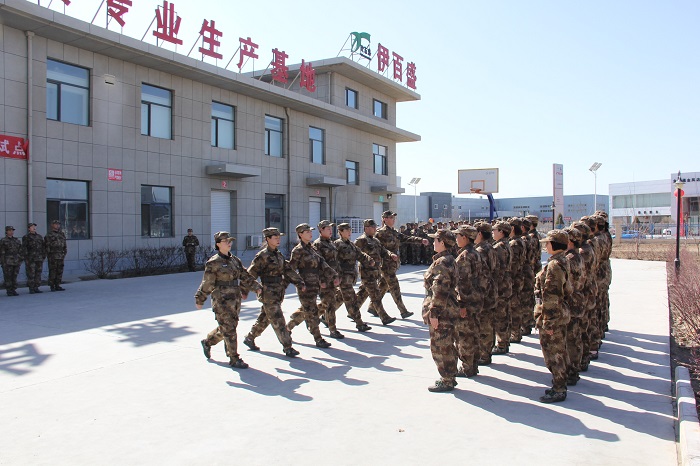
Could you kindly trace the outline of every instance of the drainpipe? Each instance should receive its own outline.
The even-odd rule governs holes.
[[[329,72],[328,75],[328,81],[329,85],[328,94],[328,103],[332,105],[333,85],[333,72]]]
[[[26,31],[27,41],[27,128],[28,152],[33,151],[33,61],[33,41],[34,33],[30,31]],[[27,160],[27,223],[34,221],[33,216],[33,180],[32,157],[28,155]]]
[[[286,129],[285,133],[286,137],[287,152],[287,183],[286,206],[286,222],[288,226],[287,229],[287,248],[288,252],[291,251],[292,232],[291,227],[291,145],[290,130],[291,126],[290,119],[289,107],[285,107],[286,123]]]

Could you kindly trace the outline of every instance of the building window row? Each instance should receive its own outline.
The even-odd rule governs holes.
[[[48,59],[47,63],[46,118],[53,120],[87,126],[89,121],[89,105],[90,97],[89,70],[54,60]]]
[[[377,144],[373,144],[374,173],[381,175],[388,175],[387,147]]]

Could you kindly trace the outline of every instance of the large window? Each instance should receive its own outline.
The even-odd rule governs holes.
[[[59,220],[67,239],[86,239],[90,237],[89,213],[89,202],[88,195],[89,189],[88,182],[53,179],[47,179],[47,226],[54,220]]]
[[[172,193],[170,187],[163,187],[157,186],[141,185],[141,214],[142,236],[153,237],[172,237],[172,227],[173,223],[172,214]]]
[[[374,173],[382,175],[388,175],[387,152],[387,147],[376,144],[373,144],[374,168]]]
[[[53,60],[47,58],[47,70],[46,115],[48,119],[87,126],[89,122],[89,101],[90,95],[89,70]]]
[[[284,232],[284,199],[283,195],[275,194],[265,194],[265,227],[267,228],[271,227],[278,228],[280,232]]]
[[[613,196],[613,208],[626,208],[649,207],[656,207],[667,206],[671,202],[672,194],[668,193],[650,193],[648,194],[644,194]]]
[[[235,111],[234,107],[216,102],[212,102],[211,131],[211,146],[230,149],[235,149]]]
[[[321,129],[313,127],[309,127],[309,134],[310,154],[311,162],[318,164],[325,164],[324,137],[324,131]]]
[[[159,138],[170,139],[172,132],[172,93],[168,90],[146,84],[142,84],[141,95],[141,134]]]
[[[348,88],[346,88],[346,105],[349,107],[357,109],[358,107],[358,92],[352,89]]]
[[[381,118],[386,119],[388,118],[387,113],[387,104],[378,100],[374,99],[373,102],[373,108],[374,116]]]
[[[359,185],[359,163],[357,162],[347,160],[346,163],[346,180],[347,184]]]
[[[282,157],[283,153],[282,149],[283,147],[283,121],[282,119],[266,115],[265,118],[265,155],[268,155],[276,157]]]

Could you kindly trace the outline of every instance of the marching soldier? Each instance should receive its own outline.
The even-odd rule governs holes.
[[[321,321],[327,325],[330,331],[330,338],[340,339],[345,338],[343,334],[337,330],[336,323],[336,310],[342,297],[339,290],[334,286],[329,286],[320,290],[319,295],[320,299],[319,310]],[[312,244],[314,248],[325,261],[332,268],[340,275],[340,271],[335,243],[331,239],[333,231],[332,229],[335,224],[327,220],[323,220],[317,224],[319,236]]]
[[[237,327],[241,305],[241,299],[246,297],[250,290],[260,293],[261,287],[247,271],[238,257],[231,254],[231,243],[235,238],[231,237],[228,232],[218,232],[214,235],[215,247],[218,252],[206,262],[202,281],[195,295],[196,308],[201,310],[208,296],[211,295],[212,303],[212,310],[219,325],[206,336],[201,342],[205,356],[209,360],[211,356],[211,347],[224,340],[226,353],[229,358],[229,365],[234,368],[243,369],[248,368],[248,364],[243,361],[237,351]]]
[[[196,253],[196,249],[199,245],[199,241],[197,237],[193,234],[193,230],[191,228],[187,230],[187,235],[183,238],[182,245],[184,249],[185,254],[189,271],[191,272],[196,270],[196,264],[195,259]]]
[[[14,237],[14,226],[5,226],[5,237],[0,240],[0,264],[2,267],[4,279],[4,285],[8,296],[19,296],[16,291],[17,285],[17,278],[21,264],[24,258],[22,245],[19,239]]]
[[[61,229],[61,225],[59,220],[54,220],[51,225],[51,230],[44,239],[44,244],[48,260],[49,278],[48,280],[51,291],[66,291],[61,286],[65,257],[67,253],[67,244],[65,234]]]
[[[357,296],[353,288],[357,280],[357,262],[367,266],[375,266],[374,260],[369,256],[361,251],[354,243],[350,241],[351,231],[351,226],[347,223],[342,223],[338,225],[338,231],[340,238],[335,241],[340,272],[340,290],[350,318],[354,320],[357,330],[364,333],[372,328],[362,320],[359,308]],[[340,306],[341,302],[336,302],[336,308]]]
[[[36,223],[28,223],[28,233],[22,239],[23,254],[25,261],[25,272],[27,276],[27,283],[30,294],[39,293],[43,293],[39,289],[43,267],[43,263],[46,256],[43,237],[36,232]]]
[[[282,345],[284,354],[289,357],[296,357],[300,353],[292,347],[292,339],[286,325],[281,306],[288,282],[294,283],[301,291],[304,287],[304,283],[300,276],[294,271],[278,249],[282,235],[277,228],[267,228],[262,231],[265,238],[266,246],[258,252],[248,268],[248,272],[254,279],[259,277],[262,284],[262,291],[258,300],[262,302],[262,307],[258,318],[243,342],[247,346],[252,350],[257,352],[260,348],[255,344],[255,339],[271,324],[279,341]]]

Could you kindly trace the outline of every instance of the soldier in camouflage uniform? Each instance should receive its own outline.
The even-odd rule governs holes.
[[[343,339],[344,335],[338,331],[336,324],[336,310],[342,301],[342,296],[339,289],[334,286],[329,286],[321,289],[319,293],[320,303],[318,306],[321,320],[329,329],[331,338],[339,339]],[[335,270],[340,278],[340,271],[336,247],[332,239],[333,227],[335,224],[327,220],[322,220],[317,226],[319,232],[319,236],[312,244],[313,247],[329,266]]]
[[[432,392],[443,392],[453,390],[456,385],[457,363],[457,350],[455,345],[456,337],[455,324],[460,315],[456,297],[456,290],[459,278],[455,260],[451,253],[456,243],[454,235],[450,230],[440,230],[433,235],[435,252],[433,262],[424,275],[424,285],[427,292],[423,302],[422,313],[424,322],[429,325],[431,354],[441,377],[428,390]]]
[[[458,248],[456,263],[459,279],[457,285],[457,297],[460,314],[455,323],[455,330],[456,346],[459,359],[462,363],[456,375],[458,377],[472,377],[478,374],[478,362],[480,354],[479,346],[479,325],[477,316],[481,313],[484,299],[484,291],[488,284],[488,277],[484,271],[484,265],[481,257],[478,253],[474,244],[477,234],[477,229],[469,225],[460,225],[454,232]]]
[[[594,311],[591,315],[590,334],[590,360],[594,360],[598,359],[598,351],[602,343],[604,337],[603,310],[605,305],[606,291],[605,282],[606,250],[605,239],[602,235],[598,227],[600,222],[604,222],[603,218],[596,215],[581,218],[591,229],[593,236],[589,238],[589,242],[595,252],[596,260],[596,275],[597,293],[595,299],[595,307]]]
[[[572,293],[566,301],[570,314],[570,321],[567,327],[567,334],[566,346],[568,354],[569,364],[567,375],[567,385],[575,385],[580,378],[579,374],[583,355],[582,332],[582,324],[586,310],[584,291],[586,280],[584,259],[579,252],[582,239],[581,232],[572,226],[564,229],[569,238],[568,247],[566,254],[570,272],[569,280],[572,286]]]
[[[293,270],[298,271],[305,284],[304,288],[298,292],[299,298],[302,308],[292,313],[286,328],[291,332],[294,327],[305,321],[308,329],[314,338],[316,346],[320,348],[327,348],[332,345],[322,338],[319,328],[319,311],[316,300],[320,290],[328,287],[332,289],[339,285],[338,273],[330,266],[326,262],[311,245],[312,233],[313,228],[306,223],[298,225],[295,229],[300,241],[292,250],[289,263]]]
[[[195,259],[196,253],[196,249],[199,245],[199,241],[197,237],[193,234],[193,230],[191,228],[187,230],[187,235],[183,238],[182,245],[184,249],[185,254],[189,271],[191,272],[196,270],[196,264]]]
[[[44,239],[44,243],[46,254],[48,258],[48,264],[49,276],[48,281],[51,291],[66,291],[61,286],[65,257],[67,253],[67,244],[65,235],[61,228],[60,221],[54,220],[51,225],[51,230]]]
[[[338,225],[338,231],[340,238],[335,241],[340,272],[340,288],[342,299],[345,304],[349,317],[355,322],[357,330],[364,333],[372,328],[362,321],[357,296],[353,288],[357,280],[358,275],[357,266],[358,261],[367,267],[375,267],[375,262],[371,257],[361,251],[354,243],[350,241],[351,231],[351,226],[347,223],[342,223]],[[342,304],[339,300],[336,304],[336,309]]]
[[[2,267],[4,279],[4,285],[8,296],[19,296],[16,291],[17,285],[17,278],[23,258],[24,260],[22,245],[19,239],[14,237],[14,226],[5,226],[5,237],[0,240],[0,264]]]
[[[287,328],[281,305],[285,295],[285,291],[288,283],[293,282],[299,290],[304,288],[304,283],[300,276],[294,271],[279,250],[280,237],[284,235],[276,228],[267,228],[262,231],[265,238],[265,246],[257,253],[248,269],[248,273],[255,279],[259,277],[262,284],[262,291],[258,299],[262,304],[260,313],[255,323],[243,342],[247,346],[252,350],[257,352],[260,348],[255,344],[255,340],[270,324],[282,346],[284,354],[289,357],[296,357],[300,353],[293,348],[291,336]]]
[[[512,285],[513,281],[512,276],[511,254],[509,242],[509,236],[512,230],[511,226],[508,222],[502,221],[498,221],[493,229],[493,237],[495,241],[493,248],[497,258],[497,269],[496,282],[498,285],[498,299],[495,310],[494,317],[494,344],[490,354],[498,355],[502,355],[508,352],[510,340],[511,299],[512,295]]]
[[[577,221],[571,225],[581,232],[581,240],[579,253],[583,260],[585,269],[585,285],[583,290],[584,306],[584,311],[582,315],[580,325],[581,329],[582,353],[579,371],[583,372],[587,371],[590,362],[591,344],[591,324],[592,316],[595,312],[596,305],[597,287],[596,272],[597,262],[594,249],[588,240],[592,234],[590,227],[584,221]]]
[[[369,297],[373,308],[385,326],[390,324],[397,319],[389,316],[384,308],[381,300],[383,296],[379,287],[379,281],[381,277],[381,265],[383,261],[398,261],[399,257],[382,246],[380,242],[374,237],[377,227],[376,222],[372,219],[367,219],[363,221],[364,229],[364,234],[355,240],[355,244],[359,250],[367,255],[374,261],[374,266],[370,263],[360,263],[360,276],[362,284],[360,286],[357,295],[357,303],[358,309],[361,308],[368,296]]]
[[[478,222],[475,226],[477,230],[477,236],[475,240],[476,249],[481,257],[484,264],[484,273],[488,278],[485,290],[484,301],[480,314],[477,316],[479,323],[480,356],[478,362],[479,365],[487,365],[491,364],[491,353],[494,343],[494,317],[498,300],[498,285],[496,282],[498,264],[496,254],[491,244],[492,234],[492,225],[486,222]]]
[[[428,245],[428,240],[415,236],[406,235],[401,233],[394,228],[397,214],[389,210],[382,213],[382,218],[383,226],[377,230],[376,237],[380,242],[383,247],[395,254],[399,256],[400,250],[400,245],[404,243],[419,243],[424,245]],[[382,276],[380,284],[380,288],[382,297],[388,290],[400,312],[401,318],[405,319],[413,315],[413,312],[408,311],[402,299],[399,282],[396,274],[400,265],[400,261],[384,261],[381,268]]]
[[[196,308],[201,309],[208,296],[211,294],[213,312],[219,325],[207,335],[207,338],[201,341],[204,353],[208,360],[211,356],[211,346],[216,345],[219,341],[224,340],[226,353],[229,358],[229,365],[234,368],[244,369],[249,366],[241,359],[237,351],[237,327],[241,305],[241,299],[246,297],[251,290],[260,293],[261,287],[247,271],[239,259],[230,253],[232,237],[226,232],[217,232],[214,236],[217,253],[206,262],[202,281],[195,295]]]
[[[529,335],[535,323],[533,313],[535,302],[534,294],[532,292],[535,277],[542,269],[541,259],[542,255],[542,247],[540,244],[540,237],[537,231],[538,217],[534,215],[527,215],[523,220],[524,240],[527,240],[528,249],[529,267],[525,267],[525,272],[522,299],[523,307],[523,335]]]
[[[518,218],[512,218],[508,221],[512,228],[509,237],[509,243],[511,254],[511,265],[512,287],[510,338],[510,342],[519,343],[522,338],[522,322],[524,314],[523,305],[523,293],[524,279],[526,274],[525,269],[528,259],[526,246],[522,237],[522,221]]]
[[[598,229],[603,240],[604,248],[604,261],[602,273],[602,282],[605,291],[603,297],[602,309],[601,334],[603,337],[608,330],[608,326],[610,318],[610,312],[609,289],[612,279],[612,271],[610,262],[610,258],[613,244],[612,237],[609,231],[608,214],[602,210],[595,213],[604,221],[598,221]]]
[[[539,330],[541,346],[546,367],[552,374],[552,388],[545,391],[545,395],[539,398],[542,403],[560,402],[565,400],[567,395],[567,371],[569,367],[568,356],[566,348],[566,331],[569,320],[569,312],[566,301],[572,290],[568,262],[566,258],[566,250],[568,246],[568,236],[565,231],[555,229],[548,232],[547,237],[540,241],[546,243],[547,252],[552,255],[549,259],[547,264],[537,276],[534,289],[536,300],[535,312],[536,326]]]
[[[43,237],[36,232],[36,223],[28,223],[28,233],[22,239],[23,254],[25,261],[25,272],[27,276],[27,284],[31,294],[43,292],[39,289],[43,267],[43,263],[46,256]]]

